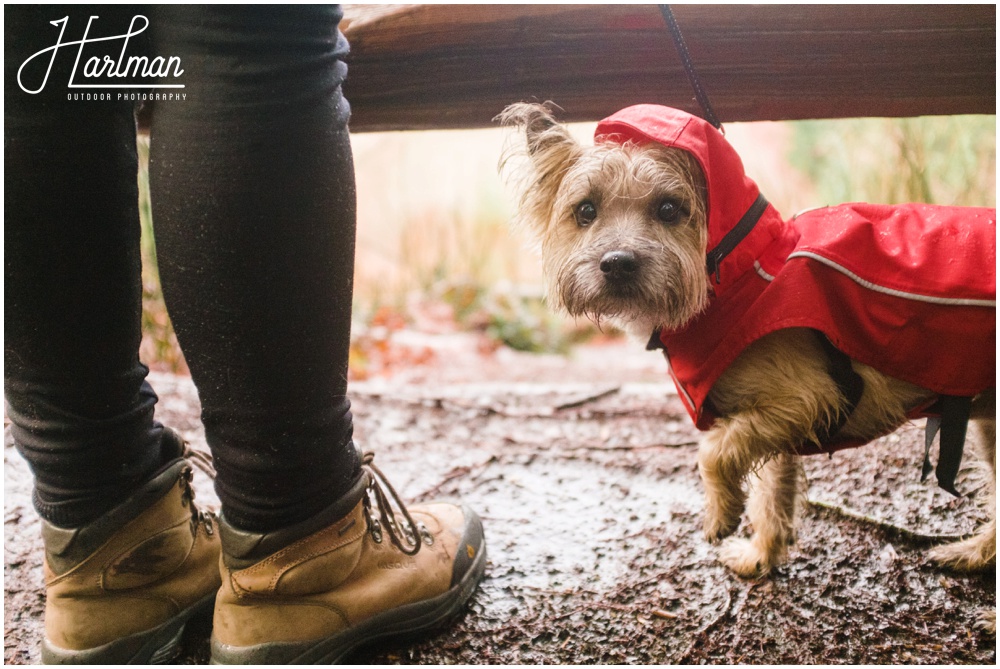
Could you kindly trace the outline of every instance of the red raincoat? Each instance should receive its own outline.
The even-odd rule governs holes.
[[[757,185],[745,175],[741,160],[724,136],[706,121],[675,109],[654,105],[636,105],[616,113],[598,124],[595,139],[604,142],[654,142],[688,151],[698,160],[706,179],[708,202],[708,249],[730,251],[718,262],[708,261],[714,293],[706,310],[682,328],[659,333],[675,384],[698,429],[709,429],[715,418],[705,399],[716,380],[752,341],[783,328],[802,327],[819,330],[843,353],[884,373],[944,395],[971,396],[995,385],[996,209],[933,206],[849,204],[810,211],[787,221],[760,197]],[[754,204],[765,207],[755,223],[739,222]]]

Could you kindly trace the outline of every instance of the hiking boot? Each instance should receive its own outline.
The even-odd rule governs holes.
[[[199,511],[193,503],[192,470],[188,461],[180,457],[171,460],[127,500],[87,526],[67,530],[42,521],[42,532],[45,548],[46,609],[42,659],[45,664],[139,664],[168,662],[179,651],[181,634],[188,619],[201,610],[210,609],[220,584],[218,569],[220,544],[212,513]],[[164,430],[164,441],[176,445],[178,457],[184,444],[172,431]]]
[[[484,573],[486,556],[482,524],[474,512],[463,506],[435,503],[405,508],[372,461],[372,453],[364,454],[361,476],[346,496],[318,515],[293,527],[266,534],[243,533],[219,517],[223,548],[222,585],[216,604],[212,642],[212,662],[229,664],[334,663],[367,642],[426,631],[448,621],[461,611]],[[398,508],[397,514],[390,509],[389,494]]]

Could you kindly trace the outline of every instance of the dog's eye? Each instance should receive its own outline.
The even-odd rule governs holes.
[[[673,224],[678,221],[682,213],[682,209],[680,205],[677,201],[670,199],[665,199],[658,204],[656,214],[660,221],[667,224]]]
[[[597,217],[597,210],[594,204],[588,200],[577,205],[574,212],[576,222],[579,227],[586,227],[593,223]]]

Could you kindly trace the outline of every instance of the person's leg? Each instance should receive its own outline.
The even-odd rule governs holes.
[[[155,103],[152,115],[150,181],[158,261],[167,306],[202,402],[202,416],[218,474],[216,485],[227,521],[246,530],[269,531],[309,518],[347,490],[358,477],[360,463],[351,442],[352,422],[346,395],[355,237],[355,196],[352,158],[347,123],[350,110],[339,89],[345,74],[346,43],[337,40],[338,9],[314,6],[294,8],[162,7],[153,15],[157,54],[182,57],[186,100]]]
[[[55,42],[59,29],[48,22],[66,14],[40,7],[12,7],[5,17],[5,395],[15,443],[36,474],[35,505],[43,519],[65,527],[84,525],[122,501],[162,463],[159,448],[162,429],[153,419],[156,396],[145,380],[147,370],[139,361],[141,298],[140,256],[135,129],[132,105],[126,102],[67,102],[65,85],[73,56],[61,53],[42,93],[29,95],[17,86],[17,69],[31,54]],[[79,39],[86,23],[86,11],[71,15],[65,40]],[[40,83],[48,59],[23,73],[25,82]]]
[[[218,472],[216,486],[222,503],[223,585],[216,605],[212,646],[213,661],[224,663],[330,662],[371,639],[434,627],[461,610],[484,571],[485,545],[478,517],[465,507],[441,504],[404,511],[367,456],[362,461],[354,447],[346,392],[352,292],[355,214],[353,167],[347,125],[349,110],[340,88],[346,74],[346,43],[338,32],[339,8],[259,7],[161,7],[154,16],[156,54],[183,58],[186,101],[158,103],[153,110],[151,140],[151,189],[160,272],[168,307],[202,401],[204,423]]]
[[[60,53],[41,92],[30,94],[18,85],[18,69],[33,54],[55,42],[60,27],[48,23],[69,16],[63,42],[81,38],[92,10],[12,5],[5,13],[5,396],[13,440],[35,474],[34,503],[41,517],[45,556],[46,606],[42,660],[48,663],[144,663],[171,657],[188,617],[212,602],[219,586],[219,543],[211,518],[198,512],[191,501],[190,466],[182,457],[182,440],[152,420],[156,396],[145,380],[147,370],[139,361],[141,297],[135,125],[131,104],[109,100],[66,100],[73,54]],[[90,37],[117,33],[127,27],[132,14],[124,8],[105,8]],[[27,90],[37,90],[45,76],[48,57],[23,70]]]

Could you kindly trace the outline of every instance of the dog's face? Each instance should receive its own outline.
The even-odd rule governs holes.
[[[655,327],[678,328],[705,308],[710,289],[705,262],[707,235],[704,179],[694,158],[687,152],[658,145],[604,144],[586,148],[575,141],[542,105],[519,104],[508,107],[501,116],[505,124],[524,127],[528,168],[515,179],[522,189],[518,221],[528,227],[540,243],[550,302],[573,315],[584,315],[599,323],[604,318],[646,337]]]

